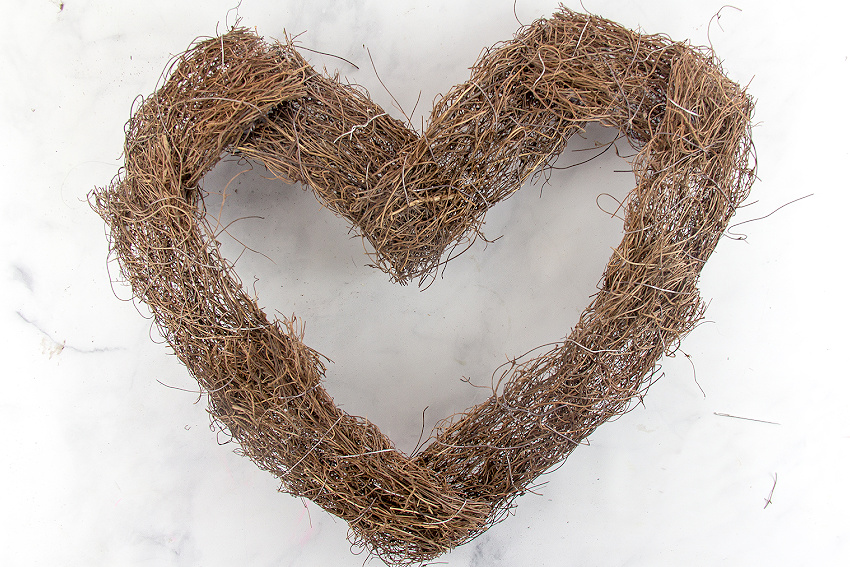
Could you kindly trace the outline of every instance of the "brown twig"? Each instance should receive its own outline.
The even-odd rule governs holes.
[[[776,486],[778,479],[778,473],[773,474],[773,484],[770,491],[768,496],[765,500],[764,510],[768,505],[772,504],[772,499]]]

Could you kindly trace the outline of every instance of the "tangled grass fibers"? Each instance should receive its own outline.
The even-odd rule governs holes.
[[[712,52],[656,35],[643,35],[601,18],[564,10],[519,30],[513,39],[485,51],[467,80],[436,102],[428,126],[421,135],[389,116],[356,87],[316,73],[289,42],[269,44],[245,29],[234,28],[223,36],[196,42],[173,62],[161,87],[138,105],[126,129],[125,166],[109,187],[94,192],[93,205],[109,226],[111,250],[135,298],[147,304],[161,333],[208,394],[210,413],[225,426],[250,459],[282,480],[282,491],[308,498],[349,523],[352,540],[390,563],[413,563],[435,557],[477,535],[505,516],[515,498],[537,477],[561,461],[601,423],[629,409],[655,376],[658,358],[673,351],[704,313],[696,285],[701,269],[754,181],[755,164],[750,135],[751,98],[724,75]],[[617,128],[639,151],[633,162],[637,185],[624,205],[624,238],[607,265],[597,293],[568,337],[547,353],[508,367],[488,401],[438,425],[424,450],[405,456],[369,421],[340,411],[321,385],[324,369],[320,355],[303,344],[293,321],[270,321],[243,289],[204,216],[199,181],[226,152],[258,160],[281,177],[309,185],[327,207],[350,220],[375,249],[376,264],[400,283],[432,274],[454,246],[475,239],[485,212],[558,156],[571,136],[593,121]]]

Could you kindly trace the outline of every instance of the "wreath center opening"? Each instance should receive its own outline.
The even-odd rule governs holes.
[[[305,321],[305,343],[330,359],[322,384],[343,411],[370,419],[407,455],[422,445],[436,424],[489,398],[494,370],[511,360],[567,334],[593,294],[613,248],[622,240],[622,212],[615,211],[634,187],[634,176],[626,159],[634,151],[615,129],[591,123],[584,132],[573,136],[552,169],[544,172],[488,212],[482,232],[491,243],[479,238],[470,249],[444,267],[431,286],[398,286],[384,273],[367,265],[374,250],[347,221],[324,208],[307,186],[282,182],[261,164],[233,156],[221,160],[201,181],[207,220],[217,233],[224,257],[233,263],[245,289],[268,315]]]

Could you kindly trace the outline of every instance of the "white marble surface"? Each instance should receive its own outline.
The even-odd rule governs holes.
[[[30,0],[4,4],[5,30],[0,36],[0,295],[4,395],[0,398],[0,429],[6,434],[0,468],[0,564],[96,566],[98,565],[306,566],[382,564],[353,553],[346,539],[346,524],[311,504],[276,492],[276,480],[218,442],[189,376],[151,328],[146,312],[112,294],[105,262],[107,250],[102,221],[87,207],[86,192],[108,182],[120,166],[124,123],[137,94],[149,94],[168,59],[197,37],[223,30],[233,0],[144,2]],[[537,494],[521,497],[513,517],[442,558],[446,566],[601,565],[840,565],[850,554],[846,473],[850,464],[849,376],[846,365],[848,8],[836,2],[793,3],[740,0],[710,27],[713,43],[731,76],[758,98],[756,136],[761,179],[736,221],[764,216],[792,199],[815,193],[809,198],[741,227],[747,241],[724,239],[702,275],[702,294],[711,302],[707,318],[682,344],[685,355],[664,361],[665,376],[650,390],[644,406],[593,433],[590,445],[577,450]],[[235,179],[226,218],[261,214],[234,226],[234,235],[272,259],[246,251],[237,266],[245,282],[255,283],[263,306],[306,321],[306,342],[332,359],[326,386],[347,412],[368,416],[406,450],[418,438],[425,405],[428,425],[483,399],[461,376],[486,384],[494,367],[534,346],[565,336],[588,301],[621,227],[597,208],[597,194],[624,195],[632,187],[627,165],[612,154],[533,186],[491,211],[484,232],[505,237],[486,247],[476,245],[425,292],[388,283],[386,276],[369,268],[359,239],[300,188],[274,184],[259,169]],[[343,2],[242,0],[241,23],[280,39],[284,30],[301,35],[303,44],[359,63],[360,71],[334,59],[310,54],[313,65],[333,67],[370,90],[375,101],[393,111],[367,60],[369,49],[385,84],[408,111],[421,91],[415,123],[430,110],[430,100],[465,77],[481,48],[510,37],[517,27],[511,1]],[[723,2],[584,1],[588,10],[655,33],[706,44],[709,20]],[[518,0],[515,12],[523,23],[552,12],[555,1]],[[223,162],[205,181],[211,192],[242,168]],[[587,154],[567,152],[562,159],[577,161]],[[116,296],[130,295],[122,284],[114,286]],[[775,424],[724,417],[727,413]],[[231,258],[242,248],[229,241]]]

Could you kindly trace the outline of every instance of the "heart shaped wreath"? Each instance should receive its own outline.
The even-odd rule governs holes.
[[[483,54],[467,80],[438,101],[421,136],[390,116],[355,87],[316,73],[289,42],[269,44],[246,29],[234,28],[222,36],[195,43],[166,69],[164,84],[137,107],[126,129],[125,166],[109,187],[95,191],[93,205],[109,226],[111,251],[135,297],[148,305],[162,334],[208,395],[210,413],[225,426],[250,459],[282,480],[282,490],[308,499],[350,523],[351,539],[392,564],[428,560],[472,538],[505,517],[514,499],[538,476],[560,462],[600,424],[632,407],[656,374],[659,357],[673,353],[704,312],[696,284],[702,268],[756,177],[750,133],[751,98],[724,74],[712,52],[658,35],[642,35],[603,18],[563,10],[547,20],[538,20]],[[558,156],[570,136],[594,120],[617,128],[639,151],[633,162],[637,185],[625,204],[624,238],[607,265],[596,296],[567,338],[549,352],[508,368],[489,400],[437,426],[427,447],[412,457],[401,453],[371,422],[339,410],[321,384],[324,370],[320,355],[304,345],[293,321],[270,321],[243,289],[204,216],[199,181],[227,152],[259,161],[282,178],[308,184],[327,207],[350,220],[373,247],[377,266],[401,283],[433,273],[454,245],[475,239],[485,212]]]

